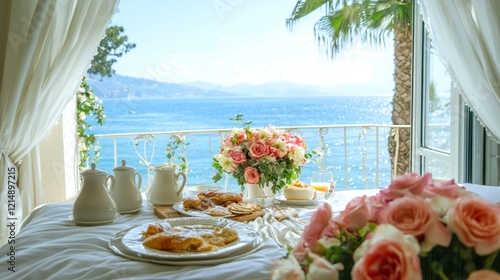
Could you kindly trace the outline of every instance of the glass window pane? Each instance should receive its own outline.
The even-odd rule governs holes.
[[[433,179],[440,180],[449,180],[450,176],[450,170],[451,170],[448,162],[435,159],[427,157],[423,157],[424,167],[424,172],[422,173],[432,173],[432,175]]]
[[[424,86],[424,108],[425,112],[423,126],[423,146],[428,148],[450,153],[450,136],[451,110],[450,106],[451,88],[451,80],[438,56],[433,49],[429,47],[426,54],[428,63],[427,73]]]

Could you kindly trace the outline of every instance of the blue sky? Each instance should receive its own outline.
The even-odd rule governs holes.
[[[227,86],[241,83],[260,84],[268,82],[290,82],[317,85],[355,84],[361,82],[367,82],[379,86],[385,86],[389,89],[393,89],[393,57],[392,43],[390,40],[386,50],[380,49],[372,50],[360,44],[341,54],[334,60],[330,59],[319,49],[314,37],[313,24],[322,14],[317,13],[302,20],[291,31],[286,27],[286,22],[297,0],[186,0],[181,1],[169,0],[120,0],[119,9],[110,23],[123,26],[130,42],[136,43],[137,47],[119,59],[115,66],[116,72],[122,75],[145,78],[174,83],[201,81]]]

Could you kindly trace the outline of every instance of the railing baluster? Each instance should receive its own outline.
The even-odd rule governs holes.
[[[117,136],[114,136],[113,138],[114,154],[114,166],[116,167],[118,163],[118,155],[117,148],[118,150],[117,145]]]
[[[347,191],[348,187],[348,171],[349,167],[348,164],[347,145],[347,127],[344,127],[343,132],[344,130],[344,137],[343,141],[344,145],[344,158],[345,170],[344,174],[345,184],[345,188]]]
[[[379,187],[379,164],[380,166],[379,159],[379,128],[377,125],[376,130],[376,167],[375,184],[375,188],[378,189]]]

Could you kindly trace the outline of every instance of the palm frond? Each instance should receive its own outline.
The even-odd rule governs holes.
[[[290,17],[286,21],[287,27],[291,30],[294,24],[300,19],[306,16],[315,11],[319,8],[326,6],[327,14],[334,0],[298,0],[294,8]]]
[[[396,28],[405,27],[411,24],[412,14],[412,9],[411,0],[298,0],[290,18],[287,21],[287,26],[291,29],[292,25],[300,19],[321,7],[326,6],[326,15],[321,17],[316,23],[314,27],[315,36],[320,47],[332,58],[344,50],[349,48],[358,41],[365,42],[371,47],[379,46],[381,45],[385,47],[385,42]]]

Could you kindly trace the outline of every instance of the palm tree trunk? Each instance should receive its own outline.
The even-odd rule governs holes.
[[[406,125],[410,124],[411,114],[410,116],[411,100],[411,85],[412,69],[411,65],[412,55],[412,27],[410,25],[394,29],[394,58],[395,66],[394,73],[395,87],[392,104],[393,104],[392,119],[393,124],[400,125]],[[388,139],[388,151],[391,158],[391,165],[393,172],[396,166],[396,176],[405,174],[409,172],[410,162],[410,128],[403,128],[397,129],[393,128]]]

